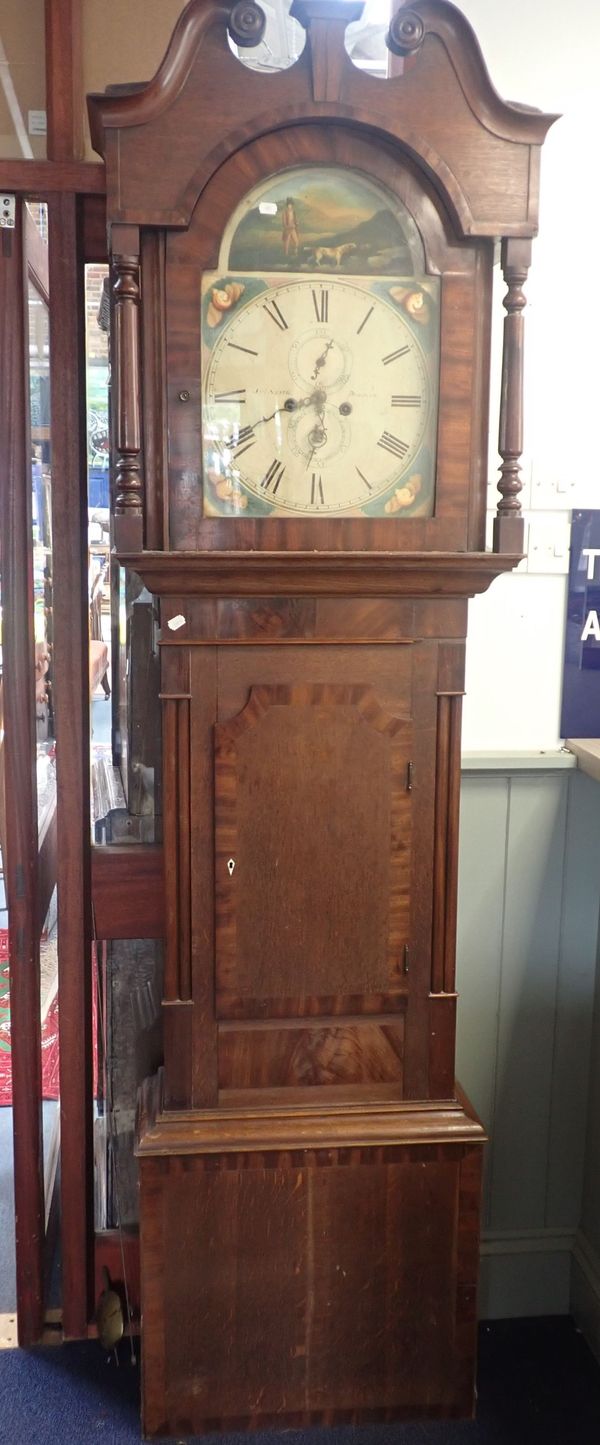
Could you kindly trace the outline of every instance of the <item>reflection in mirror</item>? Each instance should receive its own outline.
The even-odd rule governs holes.
[[[0,157],[20,160],[43,159],[46,152],[45,0],[2,0],[0,19]]]
[[[49,318],[47,302],[30,280],[28,287],[30,429],[31,443],[35,661],[36,734],[41,765],[38,771],[38,797],[40,804],[48,783],[47,760],[53,758],[54,723],[52,695],[52,654],[53,632],[52,587],[52,496],[51,473]]]
[[[58,959],[56,873],[56,735],[53,700],[52,462],[50,396],[50,348],[49,309],[47,301],[30,279],[28,288],[29,346],[29,384],[32,496],[31,513],[34,599],[36,760],[40,902],[46,914],[40,938],[40,993],[42,1112],[45,1205],[47,1225],[55,1185],[59,1147]],[[47,245],[47,205],[31,203],[28,207],[43,243]]]
[[[57,891],[54,887],[50,900],[40,939],[40,1000],[42,1085],[43,1109],[42,1117],[44,1168],[44,1193],[47,1228],[57,1174],[60,1144],[60,1123],[59,1110],[60,1088],[60,1056],[58,1010],[58,943],[57,920]]]
[[[92,764],[92,791],[95,817],[102,815],[104,793],[110,800],[112,788],[119,792],[119,778],[113,779],[111,687],[110,500],[109,477],[109,368],[108,271],[106,266],[88,265],[85,274],[86,314],[86,366],[88,501],[88,566],[89,674]]]
[[[163,944],[155,940],[129,940],[97,943],[98,1009],[98,1087],[95,1126],[95,1200],[96,1228],[126,1228],[138,1223],[138,1193],[137,1168],[133,1150],[135,1113],[137,1092],[145,1077],[156,1072],[162,1061],[161,1008],[163,965]]]
[[[160,840],[154,817],[160,810],[160,737],[158,607],[137,576],[120,568],[111,550],[109,413],[110,409],[109,320],[108,267],[90,264],[86,269],[86,350],[90,651],[91,738],[94,841],[99,842],[152,842]]]

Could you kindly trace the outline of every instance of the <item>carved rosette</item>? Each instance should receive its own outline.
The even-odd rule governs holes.
[[[404,57],[414,54],[421,46],[424,38],[425,28],[421,17],[415,12],[402,9],[393,16],[386,38],[387,46],[393,54]]]
[[[143,516],[143,482],[141,456],[139,314],[140,298],[139,256],[115,255],[113,259],[112,290],[114,313],[114,368],[116,401],[115,420],[115,516],[136,517],[141,520]]]

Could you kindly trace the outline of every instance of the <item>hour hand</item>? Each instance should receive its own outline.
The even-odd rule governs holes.
[[[268,416],[264,416],[256,419],[253,424],[248,424],[240,428],[237,434],[237,437],[233,434],[228,438],[225,444],[230,448],[238,449],[245,442],[247,447],[252,444],[252,439],[257,428],[262,424],[268,422],[280,413],[282,408],[278,407]]]
[[[293,398],[289,397],[270,414],[259,419],[254,423],[254,427],[263,423],[268,422],[283,412],[290,413],[311,403],[311,397],[297,401]]]

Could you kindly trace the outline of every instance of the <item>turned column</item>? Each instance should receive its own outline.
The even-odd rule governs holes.
[[[524,309],[527,303],[523,288],[526,281],[531,258],[531,240],[527,238],[504,238],[502,245],[502,269],[508,288],[503,303],[505,310],[499,437],[499,450],[502,460],[498,489],[501,494],[494,523],[493,546],[495,552],[521,553],[524,547],[524,524],[520,500],[521,486],[520,463],[523,447]]]
[[[112,357],[113,385],[114,491],[115,541],[118,550],[137,551],[143,548],[143,516],[144,484],[142,467],[141,414],[140,321],[140,271],[139,232],[137,227],[122,226],[114,228],[112,240],[113,251],[112,262],[113,336]]]

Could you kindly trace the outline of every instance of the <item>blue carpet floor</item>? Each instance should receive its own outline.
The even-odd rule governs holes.
[[[476,1422],[370,1426],[229,1437],[229,1441],[257,1445],[600,1445],[600,1368],[568,1319],[495,1323],[481,1328],[478,1417]],[[140,1440],[137,1369],[130,1365],[127,1345],[122,1345],[119,1367],[94,1344],[71,1345],[28,1352],[0,1351],[0,1441],[5,1445],[126,1445]]]

